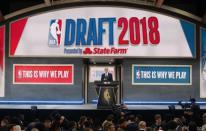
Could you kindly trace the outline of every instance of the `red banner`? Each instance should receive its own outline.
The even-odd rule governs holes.
[[[13,67],[13,76],[14,84],[73,84],[73,65],[64,65],[60,64],[56,65],[48,64],[50,65],[38,64],[15,64]]]
[[[4,95],[4,47],[5,33],[5,26],[1,26],[0,29],[0,97],[3,97]]]
[[[3,67],[4,63],[3,65],[4,61],[4,33],[5,29],[4,26],[0,27],[0,67],[3,72]]]

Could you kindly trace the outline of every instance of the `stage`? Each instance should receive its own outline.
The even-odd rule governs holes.
[[[5,104],[1,104],[0,107],[0,109],[31,109],[31,107],[37,107],[37,109],[60,110],[112,110],[110,109],[97,109],[97,105],[95,104],[91,104],[75,105],[41,105],[43,104],[39,105],[38,104],[34,105],[29,105],[21,104],[23,105],[11,104],[7,105]],[[169,108],[170,107],[167,107],[171,105],[127,105],[129,111],[130,110],[169,110]],[[175,109],[180,110],[182,109],[181,106],[177,105],[175,105]],[[206,105],[200,105],[200,109],[206,109]]]

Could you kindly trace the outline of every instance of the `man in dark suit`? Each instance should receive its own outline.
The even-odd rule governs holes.
[[[111,73],[110,74],[107,67],[104,69],[105,73],[103,73],[101,77],[101,81],[112,82],[113,81],[113,77]]]

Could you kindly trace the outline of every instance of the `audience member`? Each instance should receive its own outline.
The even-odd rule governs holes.
[[[127,131],[137,131],[138,130],[138,126],[137,119],[135,116],[136,115],[131,114],[130,116],[129,114],[128,120],[128,124],[126,130]]]
[[[127,127],[127,123],[126,119],[120,119],[119,122],[119,129],[118,127],[117,131],[125,131],[125,130]]]
[[[139,131],[145,131],[146,129],[146,122],[144,121],[140,121],[138,127],[139,127]]]
[[[157,131],[162,129],[162,118],[160,114],[156,114],[154,117],[155,123],[154,121],[154,125],[153,123],[151,127],[156,131],[157,129]]]

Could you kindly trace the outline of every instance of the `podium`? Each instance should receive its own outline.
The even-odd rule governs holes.
[[[109,82],[95,81],[94,83],[96,86],[96,90],[98,95],[98,99],[97,108],[100,109],[112,109],[116,104],[116,95],[119,83],[118,81]]]

